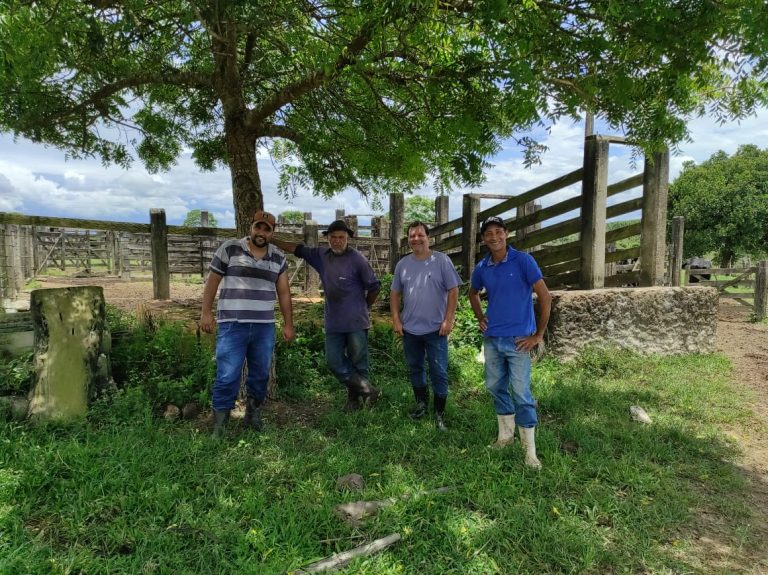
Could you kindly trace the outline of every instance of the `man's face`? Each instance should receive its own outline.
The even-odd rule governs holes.
[[[335,231],[328,234],[328,239],[330,247],[332,251],[336,255],[340,255],[346,251],[349,237],[346,231]]]
[[[267,245],[272,238],[273,232],[267,224],[263,222],[259,222],[257,223],[253,223],[251,227],[251,241],[256,247],[261,248]]]
[[[429,249],[429,238],[423,226],[415,226],[417,227],[410,228],[408,232],[408,244],[414,254],[419,255],[426,253]]]
[[[496,225],[490,224],[482,235],[483,240],[486,245],[492,251],[498,251],[506,249],[507,232],[503,227]]]

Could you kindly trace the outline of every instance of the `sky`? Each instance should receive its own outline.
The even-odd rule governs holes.
[[[20,139],[16,141],[8,134],[0,134],[0,212],[16,212],[33,215],[148,223],[150,208],[164,208],[168,224],[181,224],[188,211],[195,209],[207,210],[215,216],[219,227],[235,227],[229,171],[202,172],[194,165],[189,154],[183,155],[171,171],[150,175],[137,160],[128,171],[115,166],[105,166],[98,160],[68,160],[62,151]],[[582,123],[562,121],[540,140],[550,149],[542,155],[542,164],[526,169],[522,162],[522,155],[512,142],[506,142],[501,152],[490,161],[494,166],[487,171],[487,181],[479,188],[456,190],[450,195],[450,220],[461,214],[461,194],[469,192],[516,195],[580,167],[582,160],[584,128]],[[740,145],[751,143],[765,149],[768,143],[768,109],[760,109],[757,115],[737,123],[719,125],[710,118],[693,119],[689,124],[692,141],[681,143],[679,153],[670,158],[670,181],[674,180],[685,161],[703,162],[720,149],[731,155]],[[277,194],[277,172],[268,156],[258,159],[266,210],[277,214],[289,209],[312,213],[314,220],[326,225],[334,219],[336,209],[343,208],[347,215],[358,214],[360,226],[369,224],[368,215],[387,211],[386,198],[382,210],[375,210],[353,190],[327,201],[305,192],[289,202]],[[628,146],[610,145],[609,183],[619,181],[641,171],[642,162],[632,167]],[[578,185],[549,196],[546,205],[578,193]],[[639,189],[611,198],[610,204],[639,194]],[[483,200],[481,207],[486,209],[499,200]],[[428,190],[422,195],[434,197]]]

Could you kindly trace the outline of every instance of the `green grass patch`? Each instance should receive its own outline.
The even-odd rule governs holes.
[[[448,409],[449,434],[438,434],[430,420],[413,423],[405,415],[413,402],[400,350],[383,327],[371,331],[373,379],[386,395],[374,410],[342,415],[343,391],[316,365],[319,381],[287,383],[284,399],[301,398],[301,407],[315,413],[313,424],[292,422],[280,427],[268,418],[268,430],[258,435],[234,430],[220,443],[190,423],[169,424],[154,417],[136,385],[126,389],[123,400],[134,416],[109,425],[91,420],[64,426],[0,425],[0,573],[169,573],[282,574],[317,559],[397,531],[404,539],[384,553],[352,563],[343,573],[383,574],[596,573],[696,573],[696,562],[688,554],[697,508],[723,516],[726,525],[747,525],[750,516],[742,476],[730,461],[734,447],[717,429],[717,425],[747,425],[751,416],[743,407],[745,399],[728,384],[730,365],[719,355],[645,359],[628,353],[586,352],[572,365],[546,361],[535,366],[533,387],[539,403],[538,452],[545,468],[538,473],[525,469],[519,443],[500,451],[486,447],[495,439],[496,421],[472,347],[451,352],[452,389]],[[414,494],[445,485],[457,487],[451,493],[403,500],[383,510],[359,527],[348,527],[332,513],[336,503]],[[337,477],[355,471],[368,481],[363,493],[339,492],[334,485]],[[647,427],[630,420],[629,405],[642,405],[655,421]],[[283,351],[279,363],[308,360]]]

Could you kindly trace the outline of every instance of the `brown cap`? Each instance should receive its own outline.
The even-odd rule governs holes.
[[[270,230],[274,230],[276,224],[276,220],[274,215],[268,212],[262,211],[264,210],[259,210],[254,213],[252,220],[253,224],[261,223],[265,223],[269,226]]]

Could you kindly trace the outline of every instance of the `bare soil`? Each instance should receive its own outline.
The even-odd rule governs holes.
[[[720,305],[717,338],[718,350],[729,358],[733,367],[732,378],[735,388],[745,391],[752,414],[749,425],[724,426],[723,431],[739,448],[732,458],[749,486],[748,497],[752,512],[751,525],[737,524],[740,520],[726,516],[714,510],[698,509],[696,520],[690,527],[695,547],[685,554],[687,561],[700,569],[702,573],[737,573],[768,574],[768,550],[765,544],[768,540],[768,325],[749,323],[750,308],[724,300]],[[107,277],[66,278],[49,277],[39,279],[40,287],[67,287],[77,285],[99,285],[103,287],[106,301],[123,310],[198,321],[204,285],[180,281],[171,282],[171,301],[154,301],[151,278],[128,281]],[[316,414],[302,412],[300,407],[272,403],[270,419],[277,425],[310,425]]]

